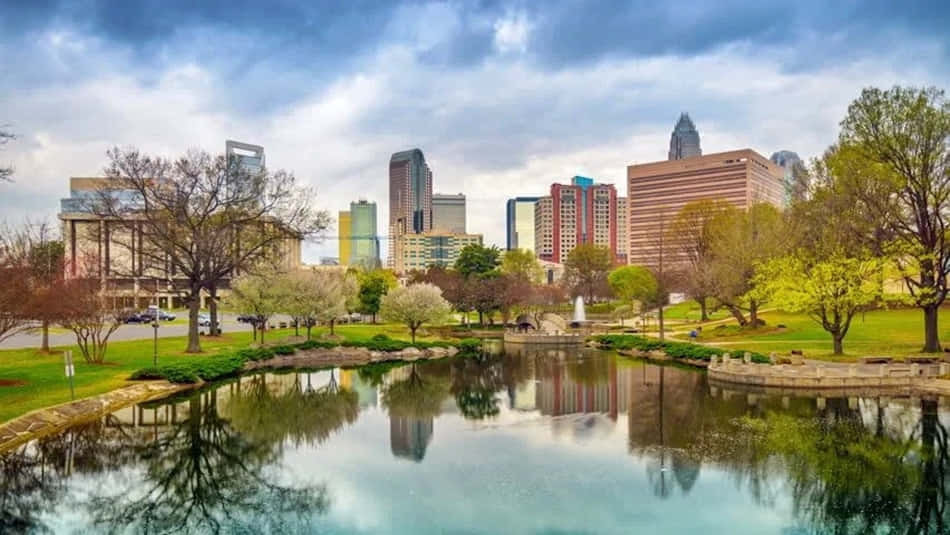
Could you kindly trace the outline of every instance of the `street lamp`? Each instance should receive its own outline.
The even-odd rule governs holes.
[[[157,334],[159,326],[159,321],[156,312],[156,316],[153,320],[152,324],[154,334],[153,353],[153,366],[157,368]]]

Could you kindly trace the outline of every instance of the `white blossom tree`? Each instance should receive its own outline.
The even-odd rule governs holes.
[[[261,333],[260,340],[263,344],[266,324],[270,317],[279,312],[283,311],[287,301],[286,295],[287,287],[285,283],[287,275],[274,269],[266,269],[244,274],[234,279],[231,283],[231,293],[227,300],[230,305],[241,313],[253,315],[256,319],[252,324],[255,330],[255,339],[257,326],[260,325]]]
[[[391,290],[382,299],[380,307],[380,314],[384,320],[405,324],[410,330],[412,342],[415,343],[416,332],[423,324],[439,322],[447,318],[451,310],[451,306],[442,296],[441,289],[425,282]]]

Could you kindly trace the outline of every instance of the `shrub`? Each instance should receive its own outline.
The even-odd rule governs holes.
[[[471,354],[480,352],[482,344],[481,340],[476,338],[464,338],[458,342],[457,346],[460,352],[464,354]]]
[[[379,342],[391,340],[390,339],[386,334],[381,333],[373,336],[372,336],[370,340]]]
[[[190,364],[184,363],[161,366],[158,370],[166,380],[175,383],[196,383],[199,379],[197,375]]]
[[[601,335],[593,338],[603,349],[651,351],[662,351],[673,358],[708,361],[714,356],[719,356],[727,352],[720,348],[702,345],[688,342],[666,341],[631,335]],[[764,355],[752,352],[751,357],[752,362],[759,363],[769,363],[770,359]],[[732,354],[742,355],[745,351],[733,349]]]
[[[277,346],[273,348],[273,352],[278,355],[290,355],[295,354],[296,350],[293,346],[287,345],[280,345],[282,346]]]
[[[296,347],[301,350],[322,349],[329,349],[337,346],[338,344],[331,342],[314,340],[310,340],[297,344]]]
[[[151,367],[147,368],[141,369],[132,373],[129,380],[143,380],[164,379],[165,377],[162,373],[160,369],[155,367]]]

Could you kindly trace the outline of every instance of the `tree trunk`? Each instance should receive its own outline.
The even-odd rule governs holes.
[[[210,323],[209,334],[213,336],[219,336],[220,332],[218,319],[217,296],[217,290],[216,286],[211,286],[209,289],[209,298],[208,302]]]
[[[479,325],[480,327],[484,326],[483,319],[483,313],[482,311],[478,311],[479,321]]]
[[[664,312],[662,304],[658,309],[658,319],[659,339],[663,341],[665,336],[664,333]]]
[[[252,340],[256,342],[257,338],[257,327],[256,323],[252,322]]]
[[[200,288],[197,291],[193,290],[189,296],[188,307],[189,307],[188,342],[185,353],[198,353],[202,351],[200,344],[198,320],[200,301]]]
[[[295,318],[294,320],[295,336],[299,336],[299,325],[300,321],[299,318]]]
[[[705,322],[709,320],[708,314],[707,299],[706,297],[701,297],[696,299],[700,306],[701,312],[701,317],[700,321]]]
[[[334,331],[335,323],[335,319],[331,319],[329,323],[330,329],[330,335],[333,336],[335,335]]]
[[[836,333],[832,333],[833,339],[833,355],[843,355],[843,341],[844,335]]]
[[[48,353],[50,349],[49,346],[49,321],[45,319],[42,321],[41,332],[42,333],[41,340],[41,351]]]
[[[737,321],[740,326],[744,326],[748,325],[748,321],[743,314],[741,310],[737,307],[733,305],[726,305],[728,309],[733,316]]]
[[[308,318],[306,325],[306,338],[308,341],[311,340],[311,330],[312,328],[311,323]]]
[[[415,344],[416,338],[416,331],[417,327],[414,327],[410,326],[412,344]]]
[[[759,327],[758,310],[758,304],[753,301],[749,305],[749,322],[752,328],[755,329]]]
[[[375,325],[377,321],[376,320],[376,312],[373,312],[372,315],[372,324],[374,324]]]
[[[265,336],[266,326],[267,320],[266,322],[266,319],[261,322],[260,333],[260,342],[263,346]]]
[[[938,321],[938,313],[939,307],[936,305],[928,305],[923,307],[925,319],[925,343],[923,351],[927,353],[940,352],[941,348],[939,340]]]

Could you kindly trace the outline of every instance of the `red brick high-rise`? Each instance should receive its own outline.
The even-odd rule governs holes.
[[[563,263],[571,251],[579,244],[590,243],[608,248],[615,260],[618,255],[618,200],[615,187],[610,184],[595,184],[591,178],[574,176],[570,184],[552,184],[549,197],[542,197],[536,204],[536,249],[540,259],[557,263]]]

